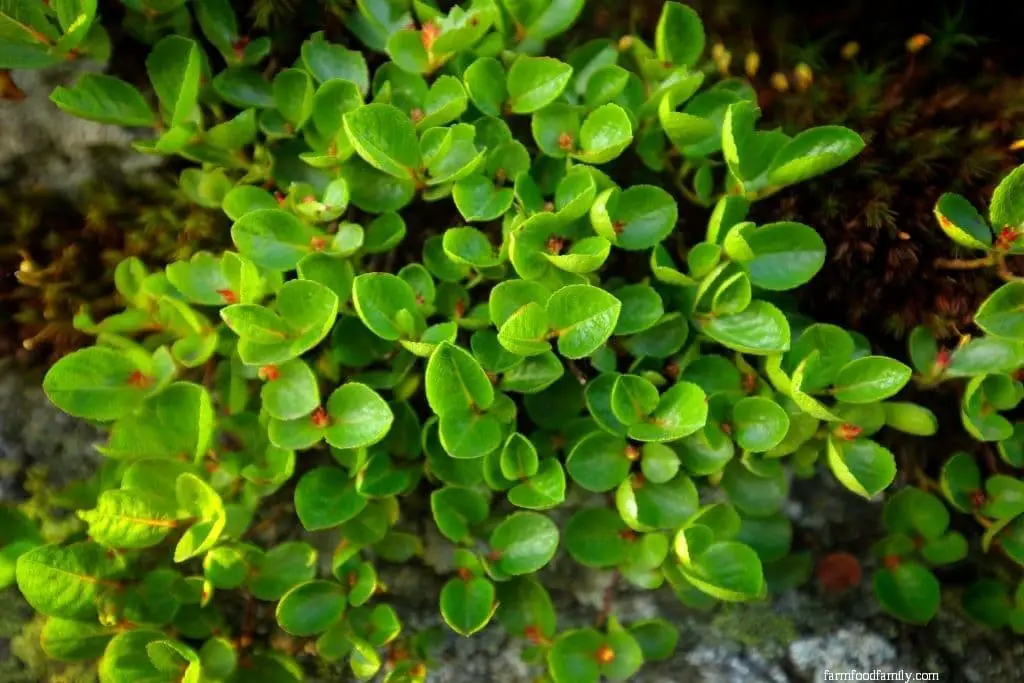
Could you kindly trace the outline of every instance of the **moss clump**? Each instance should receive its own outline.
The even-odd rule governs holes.
[[[197,250],[226,246],[230,239],[223,214],[195,206],[172,181],[162,180],[144,185],[117,185],[95,182],[84,189],[78,205],[44,190],[0,190],[0,225],[8,226],[11,235],[0,244],[0,356],[13,355],[29,363],[51,361],[88,342],[89,338],[74,328],[73,317],[85,307],[98,318],[111,314],[120,304],[113,285],[114,266],[126,257],[136,256],[148,263],[161,266],[172,261],[190,257]]]

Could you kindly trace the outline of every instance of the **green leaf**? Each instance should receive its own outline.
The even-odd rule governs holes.
[[[768,173],[768,182],[777,186],[791,185],[825,173],[847,162],[862,151],[865,144],[859,135],[847,128],[840,126],[820,126],[801,132],[791,140],[775,155]]]
[[[57,86],[50,95],[50,99],[62,110],[75,116],[97,122],[132,127],[151,127],[157,124],[156,118],[142,94],[133,86],[117,78],[101,74],[86,73],[79,77],[72,88]]]
[[[785,438],[790,426],[789,414],[784,409],[769,398],[752,396],[743,398],[733,406],[732,418],[733,436],[739,446],[753,452],[763,452],[771,450]]]
[[[466,350],[445,341],[438,345],[427,364],[425,375],[425,385],[427,401],[436,415],[443,417],[448,414],[459,414],[475,408],[485,410],[494,402],[494,388],[478,361]]]
[[[656,386],[646,379],[640,376],[625,374],[617,377],[613,386],[611,396],[611,409],[616,419],[627,427],[639,423],[645,419],[658,407],[659,399],[659,393]]]
[[[989,335],[1019,341],[1024,341],[1024,282],[1010,282],[1001,286],[988,297],[980,306],[974,316],[974,323]]]
[[[699,386],[689,382],[682,381],[675,384],[661,395],[656,410],[639,422],[628,427],[628,434],[631,439],[648,442],[674,441],[692,434],[705,425],[708,414],[707,398]]]
[[[44,624],[40,638],[40,643],[48,656],[59,661],[70,662],[97,659],[101,656],[108,643],[118,632],[114,627],[92,622],[87,622],[55,618],[48,618]]]
[[[303,527],[310,531],[322,530],[334,527],[353,518],[366,507],[367,499],[357,492],[354,483],[342,469],[334,467],[319,467],[311,470],[302,476],[295,489],[295,510]]]
[[[534,512],[518,512],[510,515],[495,528],[490,537],[490,544],[492,551],[497,557],[496,566],[502,573],[512,576],[533,573],[543,567],[553,558],[559,544],[559,531],[554,522],[544,515]]]
[[[134,412],[120,419],[111,430],[109,440],[100,450],[110,458],[132,460],[144,457],[181,458],[192,461],[202,457],[208,448],[214,429],[214,409],[208,392],[201,386],[186,382],[175,382],[159,393],[143,400]]]
[[[829,437],[827,453],[829,465],[837,479],[850,490],[866,498],[871,498],[891,484],[896,474],[895,458],[891,452],[875,442],[868,439],[855,439],[851,441],[840,441],[833,437]]]
[[[508,493],[508,501],[517,507],[535,510],[549,509],[559,505],[565,501],[566,491],[566,484],[564,471],[560,462],[557,458],[546,458],[540,462],[537,473],[511,488]]]
[[[576,512],[568,521],[564,530],[564,542],[566,549],[575,561],[585,566],[595,568],[608,568],[617,566],[625,562],[632,551],[634,536],[617,513],[607,508],[584,508]]]
[[[554,683],[598,683],[601,676],[601,669],[598,656],[599,651],[604,645],[604,638],[596,631],[592,629],[567,630],[560,634],[547,654],[548,671]]]
[[[153,48],[146,60],[146,68],[151,81],[165,113],[165,120],[171,126],[177,126],[191,119],[198,100],[202,67],[202,55],[199,47],[193,40],[180,36],[171,35],[161,39]]]
[[[664,305],[661,297],[653,287],[647,285],[637,284],[624,286],[615,290],[614,295],[623,304],[614,333],[616,336],[635,334],[651,328],[664,316]]]
[[[941,597],[941,588],[939,582],[931,571],[919,563],[912,561],[900,561],[896,567],[881,569],[874,574],[873,581],[875,594],[883,608],[892,615],[904,621],[916,624],[926,624],[935,616],[940,605]]]
[[[510,68],[507,77],[507,87],[510,108],[513,113],[524,114],[534,112],[555,101],[565,89],[573,73],[571,66],[554,58],[519,56]]]
[[[353,302],[360,318],[367,327],[379,337],[390,341],[417,336],[416,331],[403,322],[403,318],[415,317],[418,306],[415,292],[409,284],[397,276],[386,273],[373,272],[361,274],[355,278],[353,288]]]
[[[486,520],[489,506],[483,495],[472,489],[464,489],[450,486],[433,491],[430,501],[433,517],[439,531],[450,540],[456,543],[462,543],[470,540],[471,527]]]
[[[273,373],[266,377],[267,381],[261,391],[262,405],[272,417],[282,420],[296,419],[309,414],[320,404],[320,396],[316,376],[307,364],[298,358],[276,367]]]
[[[104,546],[114,548],[145,548],[158,544],[178,525],[175,507],[167,505],[161,500],[133,491],[109,490],[100,495],[95,509],[78,511],[78,516],[89,525],[89,534],[92,539]]]
[[[233,224],[231,231],[232,239],[240,252],[261,267],[279,271],[290,271],[295,269],[301,259],[326,243],[323,233],[304,223],[294,214],[275,208],[248,211]]]
[[[660,484],[644,480],[636,475],[631,476],[620,485],[616,492],[616,505],[621,516],[628,526],[636,531],[647,532],[662,529],[676,528],[683,524],[698,509],[698,493],[693,480],[681,473],[671,480]]]
[[[498,340],[501,345],[510,352],[522,356],[534,356],[542,354],[550,350],[550,344],[547,340],[550,328],[546,311],[539,303],[529,302],[510,316],[501,326],[498,333]]]
[[[713,543],[696,556],[690,564],[683,566],[683,575],[700,590],[722,600],[729,601],[745,601],[760,597],[766,592],[762,566],[756,552],[750,547],[736,541],[721,541]]]
[[[412,177],[421,164],[420,149],[413,123],[401,110],[389,104],[372,103],[344,115],[345,129],[357,153],[370,165],[391,176],[401,179]]]
[[[212,82],[213,87],[217,94],[231,105],[241,109],[247,108],[268,109],[274,106],[273,88],[270,82],[266,81],[259,72],[250,68],[237,66],[228,68],[217,75]]]
[[[18,587],[23,597],[37,612],[52,617],[77,620],[96,619],[98,601],[106,594],[117,589],[120,585],[112,578],[117,574],[119,563],[107,557],[105,549],[95,543],[85,542],[66,546],[46,545],[35,548],[21,555],[17,561],[16,572]]]
[[[695,65],[703,51],[705,43],[703,24],[698,14],[689,7],[677,2],[668,2],[663,5],[661,14],[655,31],[655,49],[659,60],[678,66],[691,67]]]
[[[634,185],[623,191],[613,187],[600,193],[590,210],[590,218],[596,232],[616,246],[629,251],[645,250],[654,247],[671,233],[678,219],[678,208],[672,197],[663,189],[650,185]]]
[[[911,368],[896,360],[881,356],[865,356],[852,361],[841,369],[834,383],[833,395],[839,400],[848,403],[870,403],[886,399],[898,393],[909,380],[912,373]]]
[[[448,581],[443,588],[440,595],[440,610],[445,623],[457,633],[467,637],[477,632],[486,626],[497,608],[495,585],[485,578],[478,577],[465,580],[456,577]]]
[[[458,210],[466,221],[475,222],[488,222],[499,218],[509,210],[514,200],[514,191],[510,188],[498,189],[491,180],[482,175],[473,175],[458,181],[453,187],[452,196]]]
[[[332,581],[314,580],[295,586],[282,597],[276,608],[276,619],[281,628],[292,636],[307,637],[324,632],[341,618],[346,605],[345,594],[340,584]]]
[[[492,57],[480,57],[466,68],[463,74],[463,79],[467,93],[475,106],[485,115],[496,117],[500,117],[502,113],[502,106],[508,95],[506,87],[506,75],[504,69],[499,61]]]
[[[444,232],[442,243],[446,254],[454,262],[467,265],[479,270],[495,266],[499,263],[497,254],[486,235],[482,232],[472,227],[460,227],[456,228],[450,228]]]
[[[248,579],[248,587],[254,597],[260,600],[271,601],[278,601],[293,587],[313,579],[317,569],[316,565],[317,553],[313,547],[304,542],[288,541],[274,547],[267,551],[258,563],[253,575]]]
[[[991,247],[992,241],[992,231],[988,224],[970,201],[960,195],[953,193],[944,193],[938,200],[934,208],[934,213],[942,230],[952,239],[959,244],[966,247],[976,249],[987,249]]]
[[[521,480],[535,475],[538,470],[539,462],[536,448],[531,441],[521,434],[514,432],[506,441],[503,447],[500,458],[500,465],[503,476],[510,480]]]
[[[946,507],[936,496],[916,488],[907,488],[899,491],[887,500],[883,513],[883,521],[887,530],[891,533],[918,534],[929,540],[938,538],[947,530],[951,517]]]
[[[751,253],[749,257],[733,254],[747,272],[753,285],[771,291],[783,291],[793,289],[810,281],[824,264],[826,252],[825,243],[814,229],[800,223],[790,222],[780,222],[770,224],[745,232],[742,237]],[[728,251],[730,242],[727,238],[726,247]]]
[[[592,111],[583,122],[579,135],[581,149],[574,156],[582,162],[596,165],[606,163],[616,158],[629,146],[633,138],[632,125],[626,111],[616,104],[609,103],[601,106]]]
[[[162,631],[140,628],[121,632],[112,639],[105,650],[98,666],[99,679],[101,683],[129,683],[135,681],[168,681],[170,676],[156,668],[147,654],[147,645],[160,641],[166,637]]]
[[[629,625],[629,631],[638,642],[643,653],[644,662],[658,662],[666,660],[675,652],[679,639],[679,632],[677,628],[665,619],[654,618],[635,621]]]
[[[63,411],[75,417],[103,422],[113,421],[132,411],[150,391],[153,378],[144,373],[128,355],[109,348],[97,346],[79,350],[65,356],[52,366],[44,378],[43,388],[48,398]]]
[[[547,315],[549,324],[558,338],[558,348],[560,353],[569,358],[582,358],[591,354],[607,341],[615,327],[621,307],[621,302],[612,295],[599,288],[588,285],[570,285],[557,290],[547,302]]]
[[[925,407],[910,402],[887,402],[882,405],[885,411],[887,425],[902,432],[918,436],[933,436],[938,430],[938,420],[934,413]]]
[[[989,218],[993,228],[1014,227],[1019,228],[1024,225],[1024,166],[1019,166],[1002,179],[993,194],[989,209]]]
[[[778,512],[785,502],[789,491],[788,480],[783,470],[777,465],[777,461],[768,461],[765,465],[774,465],[774,467],[766,467],[764,471],[756,470],[740,460],[732,460],[726,467],[720,484],[728,495],[731,503],[745,514],[761,517],[772,515]]]
[[[333,79],[341,79],[354,83],[363,94],[369,90],[369,73],[366,61],[362,53],[328,42],[324,37],[323,32],[318,32],[302,43],[301,54],[302,65],[318,82],[325,83]]]
[[[459,412],[446,412],[439,420],[439,434],[441,443],[447,453],[457,459],[469,459],[482,457],[499,448],[502,441],[502,426],[493,415],[475,413],[469,410]]]
[[[275,107],[281,114],[296,130],[301,128],[310,117],[313,109],[314,87],[312,79],[304,70],[293,68],[287,68],[277,73],[273,82],[273,93]]]
[[[951,354],[945,375],[949,377],[967,377],[1002,372],[1013,372],[1024,363],[1024,345],[1017,341],[988,337],[973,338],[964,345],[960,346]]]
[[[386,436],[395,418],[390,407],[383,398],[367,385],[356,382],[349,382],[337,388],[329,397],[326,406],[326,411],[329,421],[324,430],[325,439],[330,445],[340,449],[360,448],[373,445],[379,442]]]

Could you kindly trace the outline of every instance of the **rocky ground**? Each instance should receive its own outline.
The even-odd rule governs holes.
[[[670,661],[644,668],[635,680],[641,683],[802,683],[821,680],[821,671],[940,671],[942,680],[969,683],[1024,680],[1024,643],[1006,634],[995,634],[975,626],[953,609],[946,610],[926,628],[908,628],[880,613],[867,582],[844,596],[826,596],[814,584],[779,596],[771,603],[725,606],[706,613],[684,608],[668,590],[653,592],[621,590],[614,597],[614,610],[624,621],[655,616],[668,617],[681,631],[677,654]],[[93,446],[99,437],[95,429],[67,417],[50,405],[39,387],[37,376],[27,376],[19,369],[0,362],[0,501],[11,502],[23,496],[23,476],[27,466],[44,467],[55,481],[65,482],[86,474],[96,462]],[[520,643],[508,640],[499,628],[490,628],[470,639],[451,637],[441,666],[430,675],[432,683],[527,683],[537,676],[519,660]],[[799,533],[814,534],[826,547],[848,535],[851,526],[859,528],[876,523],[878,509],[836,489],[826,479],[794,488],[794,501],[789,510]],[[426,562],[381,570],[407,626],[415,629],[440,623],[435,600],[443,580],[427,564],[437,564],[434,540],[427,538]],[[563,557],[552,566],[545,578],[556,600],[562,626],[592,623],[604,599],[609,573],[582,571]],[[5,615],[0,622],[0,663],[0,683],[40,680],[43,674],[10,656],[9,639],[22,633],[22,620],[30,614],[12,589],[0,595]],[[15,653],[39,665],[29,635],[16,640]]]

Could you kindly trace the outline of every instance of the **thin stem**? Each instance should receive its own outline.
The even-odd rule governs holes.
[[[968,270],[977,269],[994,265],[996,262],[994,256],[991,255],[981,258],[965,260],[961,259],[951,259],[939,258],[934,261],[935,267],[940,268],[954,270]]]

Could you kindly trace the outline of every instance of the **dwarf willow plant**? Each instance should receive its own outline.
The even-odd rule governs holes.
[[[524,654],[557,683],[629,679],[644,662],[669,657],[679,636],[664,620],[621,623],[606,610],[595,627],[561,629],[538,572],[561,556],[649,590],[666,585],[691,607],[758,599],[807,577],[811,558],[790,552],[792,528],[783,511],[791,471],[807,476],[821,460],[855,494],[872,498],[894,481],[894,455],[870,437],[886,427],[928,435],[936,420],[924,407],[891,400],[912,376],[909,366],[873,353],[863,336],[789,314],[783,294],[809,281],[825,262],[825,245],[813,228],[792,221],[758,225],[745,220],[750,203],[850,160],[864,143],[844,127],[815,128],[794,136],[758,129],[753,90],[737,79],[704,86],[702,24],[687,6],[666,3],[651,47],[639,36],[588,42],[561,59],[540,55],[544,42],[570,28],[582,2],[474,2],[444,14],[429,3],[360,2],[345,22],[370,51],[385,53],[371,75],[365,55],[313,34],[292,66],[257,68],[268,52],[242,40],[227,0],[191,3],[202,36],[190,36],[188,8],[172,1],[180,32],[160,38],[145,63],[156,99],[113,76],[89,74],[51,96],[61,109],[92,120],[153,129],[139,149],[192,160],[180,183],[198,205],[221,208],[231,218],[234,252],[202,253],[153,273],[135,258],[120,263],[114,277],[128,308],[106,319],[77,318],[98,343],[59,360],[43,382],[49,398],[69,414],[109,426],[101,491],[79,515],[88,528],[65,544],[45,544],[27,532],[7,545],[21,593],[47,619],[42,645],[58,660],[99,659],[100,681],[300,681],[309,656],[347,663],[359,679],[385,672],[389,681],[423,681],[433,640],[405,635],[377,575],[377,561],[404,562],[421,551],[422,525],[432,525],[451,546],[451,575],[438,596],[441,615],[451,630],[468,637],[493,621],[529,642]],[[35,9],[15,15],[26,54],[53,54],[72,31],[94,23],[91,3],[28,3]],[[619,185],[641,167],[666,168],[695,201],[714,206],[703,235],[682,230],[674,196],[656,184]],[[288,640],[265,637],[269,610]]]
[[[936,480],[921,472],[913,473],[921,488],[904,490],[887,502],[884,520],[889,533],[876,547],[884,567],[874,576],[876,592],[887,610],[908,621],[922,623],[931,619],[940,607],[941,584],[928,567],[944,565],[964,558],[968,552],[967,540],[959,532],[947,531],[951,516],[942,499],[956,511],[972,515],[983,528],[981,549],[1007,559],[1010,570],[982,578],[964,591],[962,602],[968,613],[984,623],[1024,633],[1024,589],[1020,569],[1024,564],[1024,479],[1018,475],[1024,464],[1024,424],[1003,414],[1014,410],[1024,397],[1020,374],[1024,364],[1024,279],[1010,272],[1007,258],[1024,252],[1024,165],[1011,172],[995,189],[986,219],[968,200],[956,194],[945,194],[937,202],[934,213],[942,230],[960,246],[985,255],[971,260],[943,260],[942,267],[964,269],[989,268],[1006,283],[994,291],[977,309],[972,322],[984,335],[963,337],[955,349],[942,348],[926,328],[918,326],[909,337],[909,351],[918,384],[926,388],[949,382],[964,382],[959,415],[968,435],[985,444],[977,451],[991,456],[980,460],[968,452],[956,452],[943,464]]]

